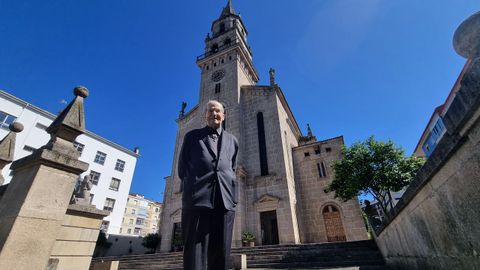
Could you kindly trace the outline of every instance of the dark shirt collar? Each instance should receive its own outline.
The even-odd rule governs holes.
[[[221,126],[219,128],[215,129],[208,126],[207,125],[207,129],[208,129],[210,134],[216,133],[216,134],[220,136],[221,135],[223,130]]]

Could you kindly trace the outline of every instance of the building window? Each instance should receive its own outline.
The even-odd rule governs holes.
[[[129,221],[129,225],[133,225],[133,219],[130,219]]]
[[[118,191],[119,189],[119,187],[121,180],[116,178],[112,178],[109,188],[111,190]]]
[[[213,44],[211,48],[211,52],[214,53],[215,53],[219,50],[218,45],[219,44]]]
[[[141,228],[135,228],[134,231],[134,235],[139,235],[140,234]]]
[[[221,84],[219,83],[218,82],[215,86],[215,93],[220,93],[221,89]]]
[[[2,128],[8,130],[9,130],[9,125],[16,120],[16,117],[15,117],[4,112],[0,111],[0,128]]]
[[[304,156],[307,157],[311,156],[310,155],[310,153],[308,152],[304,152]]]
[[[75,141],[73,143],[74,148],[81,154],[79,155],[81,155],[83,151],[85,145]]]
[[[332,149],[329,147],[328,147],[324,150],[327,152],[331,152]]]
[[[220,28],[219,32],[222,33],[225,31],[225,24],[223,23],[220,24]]]
[[[28,152],[33,153],[36,149],[36,148],[26,145],[23,147],[23,150]]]
[[[100,177],[101,174],[98,172],[91,170],[90,173],[91,180],[94,185],[98,185],[98,184]]]
[[[137,218],[136,223],[136,225],[144,225],[144,219],[140,218]]]
[[[119,159],[118,158],[115,166],[115,170],[122,172],[124,171],[125,163],[125,161]]]
[[[36,127],[40,129],[45,130],[47,129],[47,126],[38,122],[37,122],[35,126]]]
[[[109,211],[113,211],[115,203],[115,199],[107,198],[106,198],[103,210]]]
[[[321,152],[320,147],[321,146],[317,146],[315,149],[315,153],[316,155],[320,155]]]
[[[131,234],[131,229],[127,229],[127,234]]]
[[[261,175],[264,176],[269,174],[268,169],[267,153],[266,146],[264,123],[263,113],[259,112],[258,114],[257,112],[257,123],[258,137],[259,147],[260,163]]]
[[[224,45],[227,46],[231,44],[231,39],[230,38],[226,38],[224,42]]]
[[[96,158],[95,156],[94,162],[99,164],[104,165],[106,158],[107,154],[100,151],[97,151]]]
[[[103,220],[105,221],[102,221],[102,224],[100,229],[104,232],[106,233],[109,227],[109,223],[111,222],[107,221]]]
[[[136,210],[134,209],[132,209],[131,213],[132,215],[136,214]]]
[[[320,178],[323,178],[327,177],[326,170],[325,166],[323,162],[319,163],[317,163],[317,167]]]

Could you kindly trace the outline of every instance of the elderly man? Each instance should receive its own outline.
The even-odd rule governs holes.
[[[225,115],[223,104],[211,99],[206,106],[206,117],[207,127],[190,131],[185,135],[178,163],[178,174],[183,183],[182,222],[184,245],[184,270],[221,270],[228,269],[228,264],[230,253],[235,210],[238,199],[236,193],[236,159],[238,151],[238,143],[236,137],[221,128]]]

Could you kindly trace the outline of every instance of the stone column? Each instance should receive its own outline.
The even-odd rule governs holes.
[[[88,90],[82,86],[74,89],[75,98],[62,112],[46,130],[51,136],[50,141],[30,155],[12,163],[11,169],[15,172],[13,178],[0,201],[0,269],[29,269],[42,270],[46,267],[73,192],[76,180],[80,174],[88,169],[88,164],[78,160],[79,154],[74,147],[73,143],[77,136],[85,131],[84,109],[83,104],[84,98],[88,96]]]

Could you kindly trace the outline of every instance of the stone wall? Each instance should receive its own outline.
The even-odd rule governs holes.
[[[402,198],[392,211],[394,217],[390,223],[386,224],[381,228],[376,241],[389,266],[394,269],[480,269],[480,221],[480,184],[480,59],[475,59],[467,70],[461,82],[460,88],[444,118],[447,132],[407,190]]]
[[[338,137],[324,141],[314,142],[299,146],[293,149],[293,156],[295,172],[295,177],[297,184],[297,190],[301,212],[300,225],[302,233],[301,238],[302,243],[328,242],[322,210],[328,205],[332,205],[338,208],[340,213],[343,227],[347,241],[367,240],[367,232],[361,215],[361,211],[357,200],[352,200],[345,202],[334,198],[334,193],[326,193],[324,191],[333,179],[334,172],[332,166],[334,162],[342,158],[341,150],[343,145],[343,137]],[[325,166],[326,176],[321,178],[317,165],[323,162]],[[307,152],[309,156],[305,156]]]

